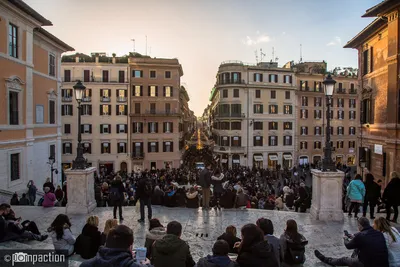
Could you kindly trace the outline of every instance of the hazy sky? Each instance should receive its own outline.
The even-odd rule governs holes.
[[[262,48],[266,55],[264,60],[271,60],[273,46],[280,66],[291,60],[299,61],[300,55],[300,43],[303,49],[303,61],[312,60],[327,60],[329,70],[337,66],[346,66],[357,67],[357,54],[355,50],[342,48],[344,44],[365,27],[373,19],[360,17],[366,10],[382,0],[196,0],[31,0],[24,1],[52,22],[53,26],[46,29],[82,53],[98,52],[121,55],[133,50],[132,38],[136,40],[136,52],[145,53],[145,38],[147,34],[148,54],[153,57],[178,58],[183,67],[184,73],[181,81],[186,83],[190,99],[190,107],[197,115],[201,115],[207,104],[219,64],[226,60],[240,60],[244,62],[255,63],[255,50]]]

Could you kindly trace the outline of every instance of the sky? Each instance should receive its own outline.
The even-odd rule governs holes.
[[[256,63],[256,50],[260,61],[260,48],[265,55],[263,61],[270,61],[273,57],[278,59],[279,67],[291,60],[299,61],[301,44],[303,61],[327,61],[329,70],[335,67],[357,67],[357,50],[343,48],[344,44],[352,38],[374,19],[360,17],[365,11],[382,0],[203,0],[64,0],[25,0],[26,3],[52,22],[54,26],[45,28],[79,52],[88,54],[92,52],[105,52],[109,55],[115,53],[120,56],[133,51],[133,43],[130,39],[135,39],[135,50],[142,54],[146,54],[146,34],[148,55],[160,58],[178,58],[183,67],[184,75],[180,81],[185,84],[191,100],[189,106],[200,117],[209,102],[209,95],[215,83],[219,65],[225,60],[238,60],[248,63]]]

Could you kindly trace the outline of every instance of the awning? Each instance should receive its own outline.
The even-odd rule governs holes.
[[[228,160],[227,159],[223,159],[222,158],[221,163],[227,163]]]
[[[234,159],[232,160],[233,164],[240,164],[240,160],[238,159]]]
[[[254,160],[257,161],[263,161],[263,157],[258,155],[254,155]]]
[[[278,156],[276,155],[269,155],[269,159],[272,161],[278,161]]]
[[[292,156],[287,154],[284,154],[283,157],[285,160],[292,160]]]

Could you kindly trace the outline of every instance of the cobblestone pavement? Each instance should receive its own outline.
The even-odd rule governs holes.
[[[283,232],[287,219],[295,219],[299,226],[299,230],[309,241],[306,251],[307,260],[304,266],[326,266],[318,261],[313,254],[314,249],[318,249],[327,255],[335,257],[350,256],[351,252],[344,247],[342,237],[344,229],[352,233],[357,231],[357,223],[355,219],[345,217],[344,223],[314,221],[308,213],[302,213],[261,210],[238,210],[234,209],[218,211],[213,210],[207,211],[183,208],[170,208],[155,206],[153,210],[154,217],[158,218],[164,225],[173,220],[179,221],[183,226],[182,238],[189,243],[193,257],[196,261],[200,258],[210,253],[213,243],[228,225],[236,225],[240,234],[240,228],[247,223],[255,223],[258,218],[265,217],[272,220],[275,230],[275,235],[279,237]],[[48,208],[24,206],[14,207],[17,216],[21,216],[23,220],[28,219],[36,222],[41,232],[45,232],[58,213],[65,213],[65,208],[58,207]],[[134,230],[134,243],[135,247],[143,246],[145,241],[145,235],[148,228],[148,222],[143,225],[138,223],[139,212],[138,207],[124,207],[123,215],[125,220],[122,222]],[[51,238],[43,242],[31,241],[25,243],[11,242],[0,243],[0,249],[53,249]],[[112,218],[112,208],[97,208],[91,213],[98,216],[100,220],[99,230],[103,230],[106,219]],[[86,215],[71,215],[72,231],[77,237],[86,222]],[[77,256],[72,256],[71,266],[78,266],[81,259]]]

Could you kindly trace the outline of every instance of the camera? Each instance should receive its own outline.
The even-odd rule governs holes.
[[[13,262],[19,262],[24,263],[22,262],[27,262],[27,258],[28,254],[27,253],[19,252],[18,253],[14,253],[13,256]]]

